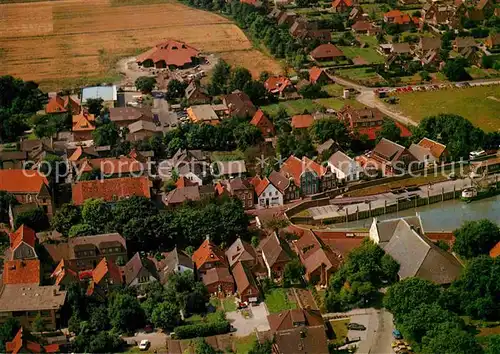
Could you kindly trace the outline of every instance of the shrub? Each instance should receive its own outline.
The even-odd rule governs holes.
[[[204,337],[208,336],[228,333],[230,330],[230,325],[228,321],[224,320],[224,321],[221,320],[209,323],[192,324],[175,327],[174,331],[177,339],[185,339],[199,337]]]

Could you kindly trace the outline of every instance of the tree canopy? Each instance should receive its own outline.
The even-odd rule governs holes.
[[[101,112],[103,109],[103,102],[104,102],[102,98],[88,98],[85,103],[86,106],[89,113],[96,116],[96,117],[100,116]]]
[[[463,257],[466,258],[472,258],[481,255],[489,254],[490,250],[500,241],[500,229],[496,224],[487,219],[467,221],[458,229],[454,231],[454,234],[456,239],[452,249]]]
[[[137,89],[143,93],[151,93],[154,88],[156,84],[156,79],[155,77],[145,76],[140,76],[142,77],[138,77],[135,81],[135,85]]]

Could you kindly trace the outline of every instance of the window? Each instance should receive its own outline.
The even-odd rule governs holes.
[[[40,312],[42,317],[51,317],[51,311],[47,310],[44,310]]]
[[[40,313],[37,311],[28,311],[27,313],[28,317],[35,317]]]
[[[12,315],[12,313],[10,312],[0,312],[0,318],[11,317]]]
[[[16,311],[12,313],[12,316],[15,317],[22,317],[26,315],[26,312],[22,311]]]
[[[138,281],[140,282],[138,283],[144,283],[148,282],[149,278],[148,276],[142,276],[144,277],[139,277]]]
[[[262,194],[262,197],[266,197],[266,193],[264,191]]]

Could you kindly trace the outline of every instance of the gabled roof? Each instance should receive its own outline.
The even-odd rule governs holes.
[[[4,262],[3,284],[40,284],[40,261],[37,259],[31,259],[29,260],[13,260]]]
[[[261,241],[259,247],[262,251],[270,267],[279,262],[288,262],[290,259],[290,257],[284,249],[282,245],[282,241],[275,232],[272,235]]]
[[[500,256],[500,242],[498,242],[490,251],[489,253],[490,257],[495,258],[499,256]]]
[[[76,270],[72,269],[68,262],[66,260],[62,259],[61,260],[51,275],[51,278],[55,278],[55,285],[59,285],[63,281],[66,276],[69,276],[76,280],[78,280],[78,273]]]
[[[395,161],[399,158],[404,151],[405,147],[389,140],[384,138],[382,138],[378,144],[374,147],[373,153],[377,155],[390,162]]]
[[[265,81],[264,86],[267,90],[273,93],[280,93],[284,91],[288,87],[292,86],[292,83],[288,77],[282,76],[271,76]]]
[[[66,96],[62,97],[58,95],[56,95],[49,98],[48,102],[45,108],[45,112],[48,114],[61,113],[68,112],[68,108],[73,109],[71,110],[79,111],[81,108],[80,104],[70,96]]]
[[[472,37],[468,36],[470,37],[458,37],[455,39],[453,44],[459,48],[462,48],[473,47],[477,46],[476,40]]]
[[[273,125],[269,119],[264,113],[261,109],[258,109],[249,123],[257,127],[266,126],[270,126],[272,127]]]
[[[186,177],[184,176],[182,176],[178,178],[175,184],[177,188],[183,188],[191,186],[198,186],[198,184],[197,183],[190,180]]]
[[[265,190],[268,186],[269,186],[270,182],[268,178],[263,178],[255,188],[255,192],[257,196],[260,196]]]
[[[229,94],[224,96],[223,101],[227,107],[230,115],[233,116],[239,116],[241,117],[252,116],[256,113],[256,108],[252,102],[247,94],[238,90],[237,90]]]
[[[422,50],[440,50],[442,42],[440,38],[430,37],[424,36],[420,38],[420,42],[419,44]]]
[[[127,175],[131,173],[141,172],[146,170],[147,166],[146,164],[141,162],[136,159],[125,156],[118,156],[120,157],[106,158],[84,159],[74,162],[77,168],[79,173],[91,172],[95,169],[100,170],[102,174],[109,176],[114,175]]]
[[[153,122],[144,120],[139,120],[132,123],[127,126],[129,133],[136,133],[142,131],[146,131],[155,133],[156,132],[162,132],[162,127],[157,125]]]
[[[146,269],[153,277],[157,278],[156,273],[152,264],[148,259],[142,259],[139,253],[140,252],[136,252],[133,257],[129,260],[123,268],[122,268],[124,273],[126,285],[130,285],[138,275],[142,269]]]
[[[370,30],[373,26],[369,21],[359,20],[358,19],[351,27],[352,29],[358,31],[366,31]]]
[[[255,280],[253,276],[242,262],[237,262],[233,269],[233,274],[238,292],[241,294],[245,291],[250,287],[253,287],[254,289],[258,289],[255,283]]]
[[[32,336],[29,332],[21,327],[18,331],[15,337],[10,342],[6,342],[6,349],[7,353],[12,354],[25,353],[55,353],[60,351],[59,344],[51,344],[43,346],[39,343],[38,343],[36,338]]]
[[[330,43],[326,43],[328,44],[322,44],[320,45],[310,52],[311,57],[314,59],[322,59],[336,57],[340,57],[344,56],[344,53],[338,48],[334,45]]]
[[[220,283],[229,283],[234,284],[234,280],[229,271],[228,268],[224,267],[215,267],[217,268],[212,268],[208,270],[207,270],[206,274],[203,275],[202,280],[204,284],[208,286],[208,285]]]
[[[149,177],[143,176],[141,177],[131,177],[108,179],[88,181],[83,181],[73,184],[72,189],[73,201],[75,205],[81,205],[86,200],[92,198],[101,198],[108,202],[111,202],[123,198],[133,196],[142,196],[147,198],[151,198]]]
[[[314,121],[314,117],[312,115],[308,114],[304,114],[302,115],[296,115],[292,117],[291,124],[292,128],[297,129],[303,129],[308,128],[312,125]]]
[[[296,248],[299,255],[303,261],[307,273],[311,274],[320,267],[324,266],[326,271],[333,269],[337,269],[340,265],[342,255],[336,254],[317,237],[313,230],[309,230],[304,233],[302,237],[294,242]]]
[[[319,310],[305,309],[294,309],[290,310],[286,310],[278,313],[274,313],[267,316],[270,328],[273,333],[279,331],[292,329],[299,326],[324,326],[325,323]]]
[[[424,148],[429,149],[431,153],[435,158],[439,159],[445,151],[446,149],[446,145],[444,145],[428,138],[424,138],[417,144],[420,146]]]
[[[293,155],[291,155],[283,164],[280,171],[283,174],[288,175],[293,178],[296,185],[300,187],[300,179],[302,174],[307,171],[312,171],[319,177],[323,176],[328,170],[317,163],[304,156],[301,160]]]
[[[195,201],[200,200],[201,196],[200,195],[200,189],[198,185],[191,185],[179,188],[179,187],[169,192],[165,197],[165,203],[168,205],[181,204],[187,201]]]
[[[4,285],[3,290],[0,294],[0,308],[4,311],[27,311],[50,310],[57,310],[61,308],[65,302],[66,298],[66,291],[61,291],[59,287],[55,285],[51,286],[40,286],[34,283],[32,284],[8,284]]]
[[[165,258],[158,260],[153,257],[148,257],[154,264],[159,275],[161,283],[165,283],[170,275],[178,271],[178,267],[180,266],[194,270],[194,265],[191,257],[181,250],[174,248],[173,250],[167,253],[162,254]]]
[[[192,254],[192,259],[198,269],[208,262],[218,262],[222,264],[226,264],[225,255],[223,251],[221,250],[213,243],[207,238],[198,249]]]
[[[109,109],[109,119],[114,122],[130,121],[134,121],[143,120],[153,122],[153,114],[150,108],[126,107],[113,107]]]
[[[352,4],[352,0],[334,0],[332,4],[333,9],[334,8],[337,8],[339,5],[344,4],[348,7],[352,7],[353,3]]]
[[[327,75],[326,74],[321,68],[314,66],[313,67],[309,69],[309,79],[311,83],[316,83],[319,78],[323,75]]]
[[[40,173],[36,170],[30,170],[12,169],[6,170],[0,169],[0,190],[15,194],[18,193],[39,193],[44,185],[47,186],[49,181]]]
[[[268,178],[269,180],[282,194],[285,193],[286,187],[287,189],[290,185],[290,179],[278,172],[273,170],[269,176]]]
[[[23,224],[13,233],[10,234],[10,247],[13,251],[16,248],[23,242],[34,248],[35,247],[36,235],[34,230]]]
[[[199,51],[183,42],[174,40],[168,40],[158,44],[154,47],[141,55],[137,56],[136,62],[141,63],[147,60],[152,60],[154,64],[161,61],[165,61],[166,65],[183,66],[192,62],[192,58],[198,56]]]
[[[248,243],[239,238],[226,250],[225,254],[228,260],[230,268],[238,262],[245,261],[255,261],[257,257],[256,253],[253,247]]]
[[[113,282],[115,284],[122,284],[122,277],[121,272],[118,266],[112,261],[108,260],[104,257],[97,265],[92,272],[92,279],[95,284],[99,284],[107,274]]]
[[[72,131],[76,132],[87,131],[91,131],[95,130],[95,117],[93,114],[89,114],[87,111],[83,110],[82,109],[81,113],[72,117]]]
[[[277,332],[274,336],[274,346],[279,353],[310,354],[323,354],[328,353],[328,343],[324,326],[314,326],[312,327],[300,327]]]

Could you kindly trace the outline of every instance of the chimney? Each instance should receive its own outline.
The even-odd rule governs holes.
[[[57,296],[57,290],[55,289],[53,289],[52,294],[53,292],[53,296]]]

